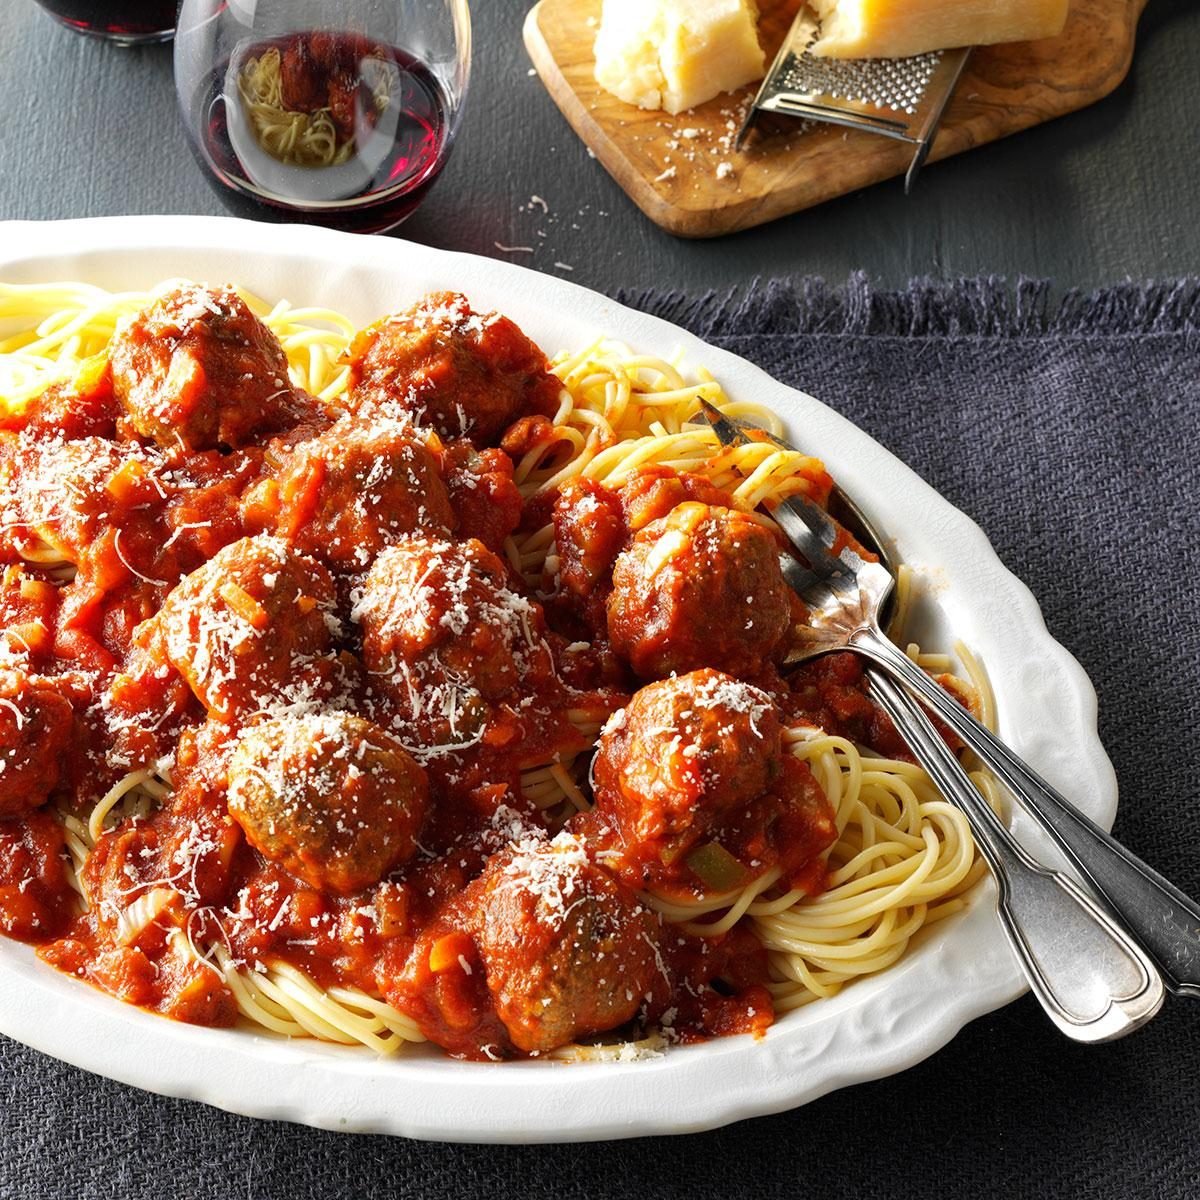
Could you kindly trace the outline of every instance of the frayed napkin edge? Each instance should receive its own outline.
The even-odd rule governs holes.
[[[761,280],[721,293],[713,290],[702,295],[652,290],[619,292],[614,298],[636,309],[683,326],[704,338],[745,335],[893,336],[907,338],[1004,338],[1061,336],[1105,338],[1169,334],[1200,335],[1200,277],[1142,284],[1127,282],[1091,291],[1076,289],[1059,294],[1051,280],[1022,278],[1014,282],[995,276],[951,280],[913,279],[902,289],[879,289],[860,271],[839,287],[817,277]]]

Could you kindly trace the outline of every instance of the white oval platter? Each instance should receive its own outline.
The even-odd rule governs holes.
[[[599,1139],[695,1131],[804,1104],[834,1089],[901,1071],[942,1048],[965,1023],[1018,997],[1024,986],[995,918],[991,883],[979,888],[968,911],[934,927],[892,969],[781,1019],[760,1042],[742,1036],[669,1050],[659,1058],[626,1063],[464,1063],[423,1049],[381,1061],[365,1051],[175,1023],[122,1004],[41,964],[28,947],[0,938],[0,1031],[50,1055],[142,1089],[206,1102],[234,1112],[333,1129],[455,1141],[532,1142]],[[1080,666],[1048,633],[1033,595],[1000,562],[981,530],[874,440],[816,400],[779,383],[746,361],[565,280],[509,264],[387,239],[215,218],[127,217],[48,223],[0,222],[0,280],[14,284],[79,279],[111,289],[143,289],[172,276],[240,284],[265,298],[336,307],[363,324],[437,289],[458,288],[479,308],[496,308],[517,321],[550,355],[608,333],[643,351],[708,367],[732,396],[768,403],[892,537],[902,558],[927,574],[921,641],[945,648],[959,636],[983,658],[996,691],[1002,736],[1094,819],[1110,828],[1116,809],[1116,780],[1096,733],[1096,694]],[[1013,827],[1031,843],[1039,839],[1018,818]]]

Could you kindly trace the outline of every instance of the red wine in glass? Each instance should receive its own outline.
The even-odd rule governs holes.
[[[63,24],[77,31],[127,44],[166,40],[174,31],[178,5],[177,0],[38,0],[39,4]]]
[[[391,62],[394,73],[386,116],[371,132],[372,152],[369,157],[357,146],[350,165],[305,167],[279,164],[254,138],[226,61],[216,67],[192,102],[198,107],[193,119],[185,122],[189,131],[196,130],[191,149],[221,200],[239,216],[276,221],[314,223],[356,232],[378,232],[394,227],[414,211],[443,169],[451,147],[449,106],[438,79],[420,59],[397,47],[378,47]],[[284,53],[302,34],[263,42],[240,55],[241,63],[274,47]]]

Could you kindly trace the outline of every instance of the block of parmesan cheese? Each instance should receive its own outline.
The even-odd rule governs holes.
[[[757,37],[757,12],[754,0],[604,0],[600,27],[595,44],[595,78],[601,86],[624,101],[646,109],[661,109],[674,114],[761,78],[765,72],[764,56]]]
[[[811,53],[834,58],[894,58],[954,47],[1034,40],[1058,35],[1064,27],[1069,0],[809,0],[821,21],[821,36],[812,46]]]

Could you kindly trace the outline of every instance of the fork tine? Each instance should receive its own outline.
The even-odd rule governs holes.
[[[836,522],[816,504],[803,495],[794,495],[777,503],[770,511],[792,545],[811,567],[815,577],[822,582],[844,580],[863,565],[861,558],[847,546],[835,555],[832,551],[842,533]],[[738,418],[724,414],[702,396],[699,400],[702,414],[711,426],[722,445],[727,447],[752,444],[760,440],[750,434],[751,429],[783,450],[796,450],[787,441]]]
[[[797,558],[785,555],[781,557],[781,569],[786,583],[804,600],[813,601],[818,595],[824,597],[829,596],[834,590],[837,581],[827,575],[807,567]]]
[[[769,430],[743,418],[736,417],[722,412],[710,402],[700,397],[701,413],[713,428],[724,445],[747,444],[759,442],[768,442],[782,450],[799,452],[797,448]]]
[[[816,503],[801,495],[794,495],[777,502],[771,510],[771,514],[794,541],[800,527],[806,529],[817,539],[824,550],[832,556],[840,531],[834,521]]]
[[[767,441],[783,450],[799,453],[798,449],[784,439],[746,421],[723,413],[704,398],[700,398],[701,411],[723,446],[747,445]],[[831,549],[836,544],[840,531],[835,521],[817,505],[802,496],[796,496],[780,503],[779,508],[793,500],[797,509],[795,515],[818,536],[825,547]],[[800,534],[799,528],[790,523],[796,530],[795,537],[788,528],[788,535],[794,542]]]
[[[746,444],[751,440],[736,420],[725,415],[714,405],[704,398],[700,397],[701,412],[714,431],[721,444],[726,447]]]
[[[817,574],[823,578],[846,576],[849,564],[845,563],[832,553],[817,528],[793,508],[781,502],[771,513],[791,544]]]

